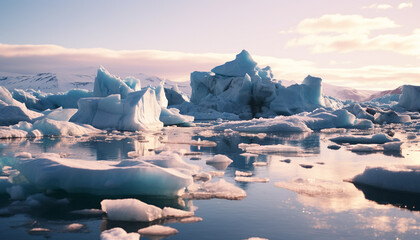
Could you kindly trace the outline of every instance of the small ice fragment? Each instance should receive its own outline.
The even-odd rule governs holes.
[[[222,171],[209,171],[208,173],[213,177],[223,177],[224,176],[224,172]]]
[[[51,230],[47,228],[33,228],[29,230],[29,233],[34,234],[40,234],[50,232]]]
[[[85,227],[85,225],[78,223],[74,223],[70,224],[66,226],[66,230],[71,232],[75,232],[79,231]]]
[[[253,162],[253,165],[256,166],[267,166],[267,162]]]
[[[123,229],[118,227],[103,231],[100,236],[100,239],[103,240],[138,240],[140,239],[140,235],[139,234],[134,232],[132,233],[128,233]]]
[[[189,217],[180,219],[179,222],[182,223],[186,223],[201,222],[203,219],[201,217],[197,217],[193,216],[195,217]]]
[[[135,158],[139,156],[139,153],[135,151],[131,151],[127,153],[127,157],[130,158]]]
[[[162,211],[162,214],[163,218],[179,218],[192,217],[194,214],[194,212],[190,211],[186,211],[169,207],[164,207]]]
[[[215,155],[213,158],[206,160],[206,164],[211,165],[217,169],[219,170],[223,170],[227,168],[233,161],[231,159],[224,155],[218,154],[219,155]]]
[[[401,152],[401,148],[402,142],[390,142],[383,144],[384,153],[385,152]]]
[[[280,160],[281,162],[290,163],[291,161],[291,159],[283,159],[285,160]]]
[[[268,178],[252,177],[235,177],[234,180],[240,182],[253,182],[264,183],[269,182],[269,179]]]
[[[193,176],[194,181],[203,181],[205,182],[211,180],[212,176],[210,173],[202,172],[194,175]]]
[[[256,157],[259,155],[257,154],[251,153],[245,152],[247,153],[242,153],[239,155],[246,157]]]
[[[18,152],[14,154],[14,157],[17,158],[32,158],[32,154],[28,152]]]
[[[250,237],[252,238],[244,239],[245,240],[270,240],[266,238],[254,237]]]
[[[252,176],[252,173],[250,172],[245,172],[236,170],[235,172],[235,176],[242,176],[247,177]]]
[[[353,146],[351,146],[349,147],[352,152],[374,152],[381,151],[384,149],[375,145],[365,144],[357,144]]]
[[[148,227],[140,229],[138,231],[141,235],[156,236],[166,236],[173,235],[178,233],[178,230],[175,229],[167,226],[157,225],[153,225]]]
[[[147,204],[139,200],[135,199],[116,199],[114,200],[106,199],[101,202],[102,210],[107,213],[107,217],[111,220],[122,221],[135,221],[150,222],[154,220],[158,219],[162,217],[162,209],[152,205]]]
[[[184,194],[184,198],[201,199],[220,198],[224,199],[233,200],[240,200],[246,197],[246,192],[242,189],[236,186],[231,183],[226,182],[224,179],[220,179],[219,182],[206,182],[199,184],[193,184],[188,187],[188,193]]]

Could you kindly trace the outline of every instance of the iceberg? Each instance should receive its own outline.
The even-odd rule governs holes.
[[[192,176],[184,174],[182,170],[189,172],[196,167],[185,163],[181,165],[178,158],[168,154],[156,156],[150,159],[144,158],[140,158],[133,160],[111,161],[89,161],[85,160],[60,158],[58,154],[43,154],[39,158],[19,160],[17,168],[26,179],[39,190],[57,189],[72,193],[102,195],[147,195],[176,196],[182,193],[186,187],[193,183]]]
[[[120,95],[115,94],[100,98],[99,97],[85,98],[79,100],[78,105],[78,111],[70,119],[71,122],[89,124],[97,128],[104,129],[113,129],[123,131],[157,130],[162,128],[163,124],[159,119],[161,108],[156,99],[155,93],[151,88],[146,88],[140,91],[130,92],[125,99],[121,99]]]
[[[212,69],[211,72],[191,72],[191,87],[192,89],[191,102],[197,105],[205,108],[227,113],[238,115],[240,119],[250,119],[257,116],[291,115],[305,111],[312,111],[317,108],[322,107],[326,107],[332,109],[337,109],[343,105],[339,101],[322,95],[322,87],[320,78],[309,76],[305,78],[302,84],[297,84],[287,87],[283,86],[280,82],[274,79],[270,67],[263,68],[259,68],[248,52],[243,50],[234,60]],[[194,114],[193,109],[190,109],[191,113],[188,113],[187,109],[181,107],[182,114]]]
[[[420,100],[419,102],[420,96],[420,86],[406,85],[404,85],[402,89],[402,93],[399,99],[398,104],[400,106],[410,111],[420,111]]]
[[[22,103],[14,99],[9,91],[4,87],[0,85],[0,126],[6,126],[15,124],[21,121],[31,122],[34,119],[43,116],[43,114],[30,110]]]
[[[341,143],[358,144],[383,144],[389,142],[397,142],[400,140],[396,138],[392,138],[387,135],[382,133],[378,133],[378,134],[367,136],[355,136],[353,135],[341,136],[330,139],[332,142],[343,144]]]
[[[135,91],[129,87],[123,80],[118,77],[111,74],[102,66],[100,66],[97,72],[97,75],[95,79],[94,84],[93,97],[106,97],[113,94],[119,94],[123,100],[130,93]],[[130,77],[128,81],[131,86],[133,86],[133,79]]]

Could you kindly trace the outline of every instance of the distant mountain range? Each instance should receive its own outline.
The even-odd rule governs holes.
[[[78,88],[93,90],[93,83],[97,73],[91,74],[57,73],[42,73],[31,75],[27,75],[21,74],[0,72],[0,86],[4,86],[9,89],[13,89],[17,88],[22,89],[31,89],[54,93],[58,92],[67,91],[71,89]],[[353,88],[338,86],[326,83],[323,83],[323,94],[329,96],[342,100],[366,101],[389,94],[400,94],[402,86],[392,90],[381,91],[359,90]],[[151,86],[158,86],[163,79],[159,77],[140,73],[132,75],[132,76],[140,79],[142,87],[150,85]],[[165,80],[165,87],[170,88],[178,84],[179,89],[188,95],[191,95],[191,88],[189,82],[176,82],[169,80]],[[293,81],[280,80],[283,85],[287,86],[297,83]]]

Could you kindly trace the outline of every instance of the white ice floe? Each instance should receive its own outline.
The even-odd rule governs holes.
[[[112,200],[106,199],[101,202],[102,211],[106,212],[108,220],[125,221],[131,221],[150,222],[162,218],[162,209],[159,208],[153,205],[150,205],[136,199],[116,199]]]
[[[223,179],[221,179],[217,182],[205,182],[200,184],[194,183],[188,187],[188,192],[183,196],[187,198],[197,199],[201,199],[220,198],[232,200],[240,200],[246,197],[246,192],[242,189],[237,187],[232,184],[227,182]]]
[[[249,144],[242,143],[238,145],[239,148],[249,153],[260,154],[268,154],[283,153],[298,154],[303,153],[303,149],[299,147],[283,145],[284,144],[270,145]]]
[[[384,150],[380,146],[372,144],[357,144],[355,145],[349,146],[350,150],[350,151],[355,152],[367,153],[372,152],[376,152]]]
[[[411,119],[409,115],[403,115],[391,110],[387,111],[377,112],[374,116],[374,122],[380,124],[401,123],[406,123],[411,122]]]
[[[420,170],[419,166],[402,166],[398,167],[387,168],[383,167],[367,167],[364,172],[356,176],[350,181],[356,184],[359,184],[373,187],[387,190],[407,192],[419,194],[420,192],[420,185],[418,184],[420,181]]]
[[[235,172],[235,176],[240,176],[247,177],[252,176],[252,172],[245,172],[236,170]]]
[[[20,122],[14,125],[0,127],[0,138],[6,139],[7,138],[28,138],[48,136],[76,136],[97,134],[103,132],[89,125],[72,123],[73,122],[58,121],[50,119],[43,119],[37,121],[32,124],[27,122]]]
[[[181,223],[188,223],[201,222],[203,219],[200,217],[185,217],[187,218],[183,218],[178,221]]]
[[[65,231],[74,232],[78,232],[82,230],[84,227],[85,229],[85,225],[78,223],[71,223],[73,224],[66,225],[65,229],[67,230]]]
[[[238,176],[234,178],[235,181],[240,182],[250,182],[265,183],[269,182],[269,178],[253,177],[242,176]]]
[[[342,144],[342,143],[357,144],[383,144],[389,142],[395,142],[400,140],[396,138],[392,138],[387,135],[382,133],[372,135],[364,136],[351,135],[341,136],[330,139],[331,141]]]
[[[219,154],[215,155],[215,156],[211,158],[206,160],[207,165],[208,164],[223,163],[227,163],[229,164],[233,162],[234,161],[230,159],[230,158],[226,156],[221,154]]]
[[[185,187],[189,185],[193,182],[191,175],[184,174],[194,172],[198,167],[181,162],[178,154],[169,154],[159,155],[148,158],[139,158],[134,160],[112,161],[92,161],[62,158],[56,154],[44,154],[37,158],[19,161],[17,168],[26,179],[37,188],[45,190],[50,189],[60,189],[70,193],[85,193],[99,195],[159,195],[172,196],[181,194]]]
[[[148,227],[140,229],[138,231],[141,235],[152,236],[168,236],[173,235],[178,233],[178,230],[175,229],[167,226],[157,225],[153,225]]]
[[[140,234],[134,232],[132,233],[128,233],[123,229],[118,227],[103,231],[100,236],[100,239],[103,240],[139,240],[140,238]]]

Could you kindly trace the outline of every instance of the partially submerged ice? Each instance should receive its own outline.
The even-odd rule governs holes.
[[[17,167],[21,174],[28,180],[30,184],[41,190],[61,190],[71,193],[102,195],[148,195],[175,196],[183,193],[185,187],[189,186],[193,181],[191,173],[196,171],[198,167],[185,163],[176,153],[170,154],[166,154],[140,158],[132,160],[112,161],[89,161],[85,160],[61,158],[56,154],[44,154],[37,158],[31,159],[20,160]]]
[[[274,80],[270,67],[263,68],[259,68],[248,52],[244,50],[233,60],[217,67],[213,68],[211,72],[195,72],[191,73],[191,85],[192,89],[191,102],[220,112],[232,113],[238,115],[243,119],[249,119],[256,116],[290,115],[305,111],[311,111],[319,107],[326,107],[334,109],[341,106],[339,102],[322,95],[322,87],[320,78],[309,76],[305,79],[301,85],[297,84],[287,87]]]
[[[418,184],[420,181],[420,170],[419,166],[403,166],[401,167],[388,168],[380,167],[369,167],[364,170],[364,172],[354,177],[351,181],[352,183],[393,191],[399,191],[420,194],[420,185]]]

